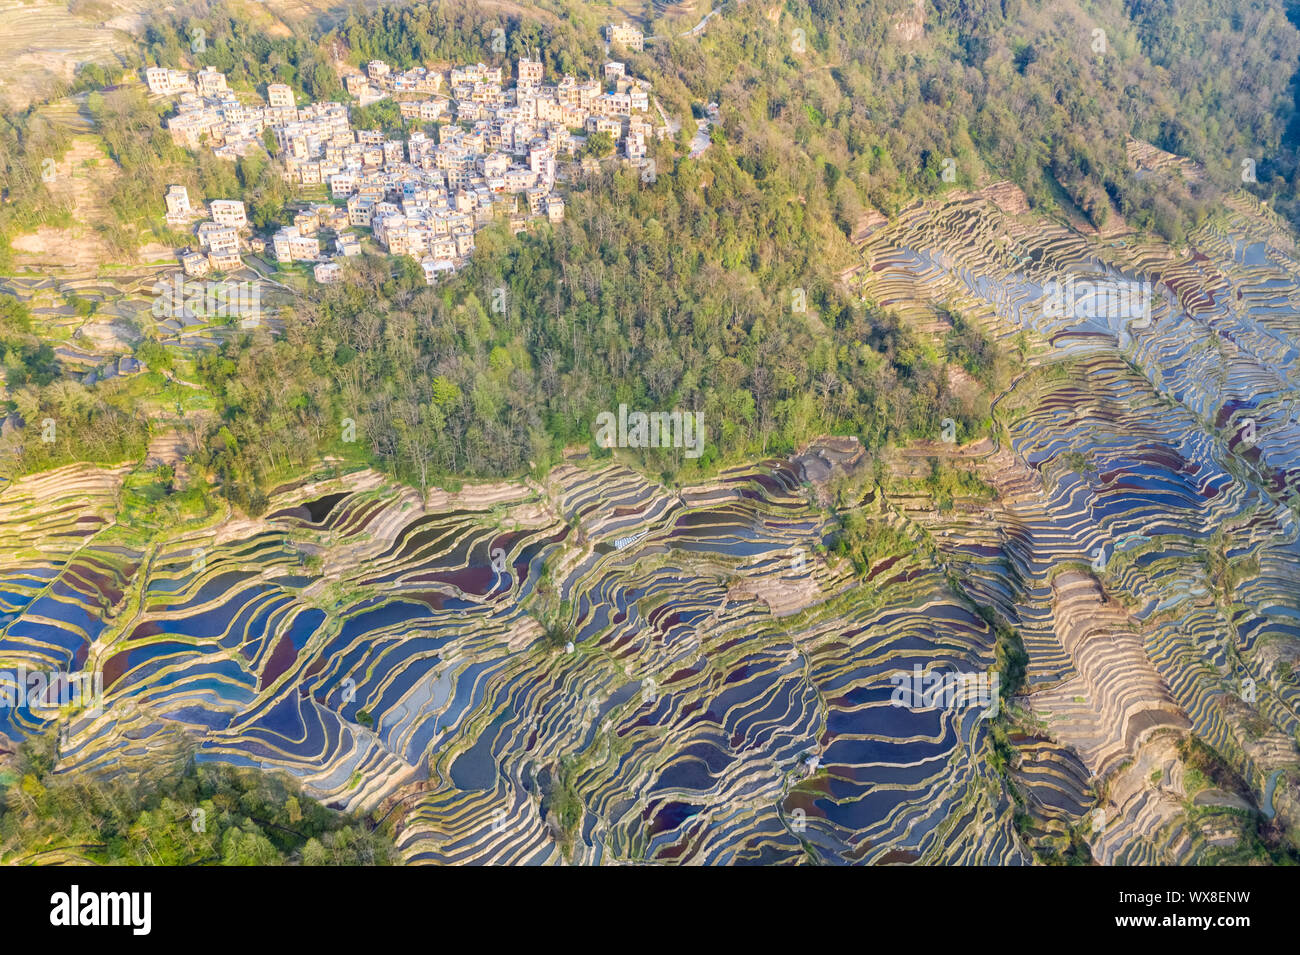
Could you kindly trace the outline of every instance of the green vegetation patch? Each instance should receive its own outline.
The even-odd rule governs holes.
[[[131,781],[103,780],[84,774],[66,776],[54,774],[56,738],[51,734],[25,741],[16,754],[0,802],[0,859],[6,862],[40,861],[41,855],[111,865],[381,865],[396,862],[396,853],[388,834],[364,820],[331,811],[305,796],[289,776],[196,761],[189,754],[179,754],[151,768],[148,778]]]

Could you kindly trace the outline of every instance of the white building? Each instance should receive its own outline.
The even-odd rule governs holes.
[[[267,97],[268,105],[274,108],[291,107],[295,105],[292,89],[286,84],[272,83],[267,86]]]
[[[239,234],[237,229],[233,226],[210,222],[200,224],[196,232],[201,247],[210,251],[220,253],[237,252],[239,248]]]
[[[179,185],[173,185],[168,188],[165,198],[166,210],[165,220],[172,225],[183,224],[194,216],[186,187]]]
[[[450,259],[435,259],[430,258],[422,260],[421,265],[427,285],[434,285],[440,275],[452,275],[455,271],[455,265]]]
[[[228,91],[228,86],[226,76],[209,65],[197,73],[196,84],[199,94],[206,97],[215,97],[220,93]]]
[[[193,85],[188,72],[160,67],[150,67],[145,70],[145,80],[150,93],[157,95],[173,95],[177,93],[193,89]]]
[[[618,25],[610,24],[605,27],[605,37],[607,43],[633,50],[640,51],[644,49],[644,34],[639,28],[625,21]]]
[[[297,261],[314,262],[320,259],[319,239],[314,236],[303,236],[289,230],[282,229],[273,236],[275,255],[280,263],[289,263]]]
[[[208,259],[212,271],[221,272],[230,272],[243,268],[242,258],[237,251],[229,252],[214,252],[209,252]]]
[[[521,57],[518,62],[517,75],[517,82],[520,87],[540,85],[544,76],[544,68],[541,62]]]
[[[232,226],[238,229],[247,227],[248,223],[244,203],[239,200],[234,200],[220,199],[209,202],[210,215],[213,221],[219,224]]]
[[[187,251],[180,256],[181,264],[185,274],[198,277],[208,274],[211,267],[208,257],[199,252]]]
[[[314,277],[317,282],[321,284],[334,284],[340,281],[342,277],[342,267],[337,263],[330,263],[322,262],[314,266],[313,273]]]

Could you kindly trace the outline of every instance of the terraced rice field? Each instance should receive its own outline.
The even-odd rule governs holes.
[[[563,466],[544,487],[477,487],[423,504],[369,473],[283,492],[264,520],[222,525],[209,533],[132,548],[107,543],[118,472],[80,468],[16,482],[1,494],[0,653],[15,665],[103,670],[105,713],[71,718],[61,765],[71,772],[125,773],[145,769],[152,751],[184,734],[197,741],[199,758],[287,769],[330,804],[398,817],[401,848],[411,862],[765,862],[897,860],[1023,862],[1011,832],[1010,801],[978,755],[988,728],[977,710],[892,708],[889,673],[989,666],[992,631],[949,587],[940,570],[915,559],[890,560],[864,585],[812,553],[827,531],[789,463],[770,462],[703,487],[670,494],[621,467]],[[538,607],[563,595],[572,648],[545,640]],[[17,710],[0,725],[0,732],[19,737],[55,714]],[[545,821],[560,793],[581,806],[561,832]],[[35,552],[14,545],[38,537],[64,543]]]
[[[1043,732],[1022,745],[1034,793],[1048,785],[1051,794],[1035,810],[1043,819],[1078,812],[1100,783],[1099,819],[1089,838],[1094,856],[1105,863],[1199,862],[1206,847],[1235,841],[1227,817],[1240,800],[1231,792],[1188,792],[1174,743],[1191,731],[1214,747],[1248,783],[1257,805],[1273,772],[1292,782],[1274,800],[1292,830],[1297,818],[1297,684],[1292,670],[1300,647],[1300,553],[1296,524],[1300,450],[1296,384],[1300,379],[1300,278],[1291,237],[1268,211],[1243,197],[1198,232],[1185,253],[1128,239],[1106,243],[1005,216],[990,202],[974,197],[938,208],[918,208],[864,243],[863,293],[909,312],[914,321],[932,320],[937,304],[955,305],[1005,343],[1024,342],[1031,368],[997,402],[1008,442],[980,453],[980,474],[1001,491],[998,503],[940,516],[926,499],[895,501],[902,513],[921,526],[976,600],[997,609],[1021,634],[1029,656],[1027,705]],[[1063,314],[1043,306],[1049,283],[1070,277],[1150,283],[1153,295],[1148,319]]]
[[[24,275],[0,279],[0,293],[12,295],[25,305],[55,349],[64,369],[77,374],[101,366],[108,360],[131,352],[131,346],[151,334],[180,358],[213,347],[238,329],[238,323],[227,317],[197,314],[188,306],[173,310],[175,314],[153,315],[159,298],[158,284],[172,290],[178,270],[170,263],[160,266],[144,266],[119,271],[112,276],[70,273],[64,276]],[[228,276],[230,282],[261,281],[259,302],[266,325],[277,332],[284,327],[279,310],[295,301],[295,293],[248,266]],[[78,299],[93,307],[90,315],[78,314],[73,304]]]
[[[1300,271],[1289,236],[1266,209],[1238,199],[1177,250],[1128,238],[1095,239],[1024,218],[1003,191],[917,208],[865,234],[861,292],[922,327],[943,328],[937,306],[955,307],[1027,359],[1027,369],[997,401],[998,441],[901,449],[891,466],[905,474],[938,455],[961,460],[997,490],[992,502],[960,498],[945,510],[923,492],[874,489],[856,506],[912,544],[856,576],[849,562],[825,556],[833,528],[816,492],[827,475],[870,463],[852,441],[830,442],[825,452],[734,469],[705,486],[668,490],[618,464],[573,457],[539,483],[476,485],[427,499],[372,472],[304,482],[275,492],[267,513],[142,542],[115,523],[124,469],[73,467],[0,485],[0,665],[103,673],[104,712],[0,710],[0,734],[14,739],[59,721],[62,772],[147,773],[152,755],[183,740],[203,759],[289,772],[326,803],[390,819],[409,863],[1030,863],[1042,842],[1080,837],[1103,864],[1206,863],[1246,845],[1260,815],[1294,836],[1299,818],[1300,545],[1297,524]],[[892,706],[896,676],[985,672],[994,668],[1010,627],[1028,655],[1023,692],[997,716],[976,706]],[[1043,307],[1048,284],[1079,276],[1150,283],[1151,312],[1141,320],[1071,314]],[[1192,733],[1222,755],[1242,786],[1209,779],[1185,748]],[[21,286],[32,304],[68,291],[46,282]]]
[[[0,80],[0,101],[6,108],[18,110],[48,95],[57,84],[71,80],[78,65],[85,62],[113,64],[130,45],[133,35],[142,30],[140,12],[153,4],[142,0],[105,0],[77,5],[77,12],[71,12],[67,3],[47,0],[4,0],[0,5],[0,58],[7,66]]]

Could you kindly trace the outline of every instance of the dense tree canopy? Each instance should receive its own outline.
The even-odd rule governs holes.
[[[243,335],[200,357],[197,374],[216,399],[218,415],[200,458],[231,499],[256,510],[268,486],[332,454],[380,463],[422,487],[454,475],[498,475],[545,467],[565,445],[591,443],[594,416],[623,404],[642,409],[702,412],[709,449],[696,461],[676,451],[645,457],[644,464],[668,476],[749,455],[789,450],[819,432],[854,433],[872,447],[935,431],[941,418],[954,417],[967,437],[980,430],[1006,362],[957,314],[947,338],[928,340],[874,303],[852,301],[839,273],[859,263],[850,241],[873,208],[891,216],[914,199],[1007,176],[1022,186],[1039,212],[1105,227],[1116,218],[1180,242],[1224,189],[1240,187],[1239,159],[1259,156],[1256,194],[1294,201],[1289,139],[1300,32],[1263,2],[1099,3],[1085,9],[1065,0],[941,1],[905,8],[878,0],[817,0],[775,8],[728,2],[701,37],[660,34],[643,53],[626,53],[631,71],[654,80],[656,97],[686,128],[651,148],[659,175],[649,182],[621,163],[571,183],[566,222],[513,238],[502,225],[483,232],[468,268],[430,290],[409,258],[353,262],[345,284],[312,290],[288,318],[283,336]],[[548,0],[523,14],[446,1],[353,11],[322,34],[299,28],[271,37],[251,14],[213,5],[152,26],[144,50],[149,63],[222,68],[238,90],[284,81],[309,98],[344,97],[331,61],[382,58],[399,67],[481,61],[504,65],[534,50],[552,72],[590,73],[602,60],[599,11]],[[255,227],[269,229],[291,218],[295,201],[275,157],[255,154],[233,164],[173,147],[153,106],[134,89],[92,93],[89,103],[113,159],[127,171],[110,198],[119,222],[159,222],[165,183],[184,182],[195,199],[243,196]],[[8,380],[34,415],[56,401],[84,427],[98,414],[125,449],[140,443],[130,408],[53,391],[49,362],[28,332],[10,331],[4,358]],[[30,148],[55,149],[59,133],[34,114],[7,129],[0,156],[14,175],[0,227],[17,230],[60,213],[37,202],[44,190]],[[1125,148],[1131,136],[1192,157],[1206,168],[1200,179],[1158,188],[1131,166]],[[685,158],[691,122],[713,100],[721,106],[711,148],[698,160]],[[391,103],[369,108],[379,126],[393,121]],[[951,384],[957,371],[978,385],[957,395]]]
[[[54,773],[56,740],[52,733],[27,739],[0,777],[6,781],[0,800],[0,858],[9,863],[49,858],[87,861],[110,865],[383,865],[396,860],[392,842],[366,822],[329,810],[304,795],[287,776],[215,764],[198,764],[181,752],[130,783],[80,774],[74,777]]]

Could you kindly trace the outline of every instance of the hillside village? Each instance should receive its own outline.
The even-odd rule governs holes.
[[[473,250],[476,232],[497,217],[506,217],[516,233],[535,220],[563,221],[565,205],[557,186],[561,159],[571,159],[593,134],[606,134],[620,158],[646,168],[647,142],[669,130],[651,123],[652,83],[628,75],[624,62],[605,61],[599,78],[580,79],[567,74],[549,83],[541,61],[521,56],[510,84],[501,67],[463,65],[441,72],[420,67],[400,71],[377,59],[343,77],[346,90],[363,106],[391,97],[412,128],[405,139],[391,139],[381,130],[353,128],[347,105],[337,102],[298,103],[290,86],[273,82],[265,88],[265,103],[247,103],[230,88],[224,74],[208,66],[196,73],[150,66],[143,77],[152,95],[177,98],[177,110],[165,123],[176,144],[192,149],[205,148],[230,161],[273,144],[290,182],[305,190],[326,188],[333,202],[310,205],[270,237],[252,235],[243,201],[230,198],[209,201],[206,219],[193,228],[200,250],[181,253],[181,266],[194,277],[241,268],[243,251],[271,254],[279,264],[309,263],[319,283],[337,282],[343,273],[339,259],[361,254],[360,230],[369,229],[380,249],[419,261],[429,284],[461,267]],[[183,186],[174,185],[166,193],[167,223],[185,229],[202,216]],[[625,24],[605,30],[608,38],[627,48],[640,48],[640,32]]]

